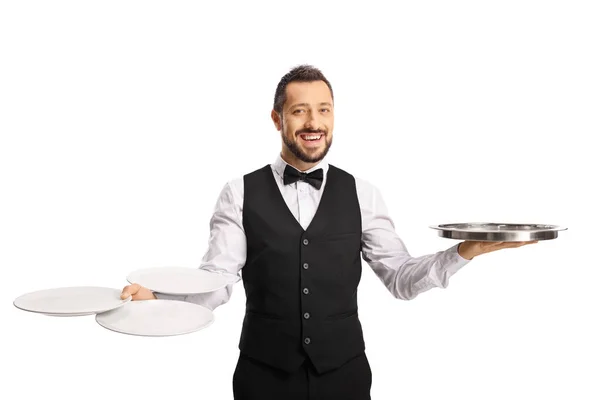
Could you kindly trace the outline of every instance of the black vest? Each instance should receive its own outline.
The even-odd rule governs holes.
[[[358,317],[357,300],[357,289],[361,276],[361,215],[354,177],[330,164],[321,200],[313,220],[305,231],[288,208],[275,181],[271,167],[267,166],[244,176],[243,224],[247,240],[247,256],[242,275],[247,301],[239,347],[242,353],[275,367],[291,372],[297,370],[307,356],[320,373],[339,367],[365,349],[361,324]]]

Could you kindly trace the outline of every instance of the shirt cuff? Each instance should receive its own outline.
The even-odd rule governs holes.
[[[447,270],[453,274],[472,261],[464,258],[457,252],[460,243],[453,246],[446,251],[449,257],[450,261],[448,264]]]

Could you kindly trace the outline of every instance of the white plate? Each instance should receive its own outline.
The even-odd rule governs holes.
[[[79,316],[95,314],[108,311],[122,306],[131,300],[131,297],[124,300],[120,299],[121,290],[113,288],[84,286],[66,287],[42,290],[28,293],[21,296],[14,300],[14,306],[23,310],[53,316]]]
[[[69,317],[84,316],[93,315],[97,313],[89,312],[87,313],[79,313],[67,314],[63,314],[43,313],[39,313],[46,316],[57,317]]]
[[[214,314],[210,309],[193,303],[174,300],[158,300],[149,300],[133,301],[121,308],[96,315],[96,321],[102,326],[110,330],[120,333],[143,336],[171,336],[191,333],[206,328],[214,322]]]
[[[185,295],[212,292],[222,288],[226,286],[228,282],[226,276],[196,268],[178,267],[155,267],[133,271],[127,278],[128,282],[133,283],[137,283],[146,288],[159,293]]]

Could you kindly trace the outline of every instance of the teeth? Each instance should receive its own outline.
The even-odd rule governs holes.
[[[305,140],[315,140],[320,139],[321,135],[314,136],[310,136],[306,135],[305,137],[304,135]]]

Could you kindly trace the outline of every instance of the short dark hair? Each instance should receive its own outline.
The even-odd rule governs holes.
[[[276,112],[280,114],[283,110],[283,106],[286,100],[286,89],[288,84],[295,81],[298,82],[303,82],[324,81],[329,88],[333,100],[333,91],[330,83],[319,69],[309,65],[301,65],[292,69],[292,70],[282,77],[276,89],[274,100],[274,105],[273,107]]]

